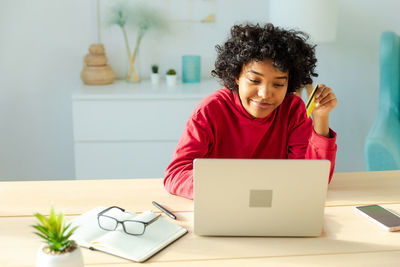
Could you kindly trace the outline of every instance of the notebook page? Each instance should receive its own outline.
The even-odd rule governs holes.
[[[93,209],[85,213],[78,217],[71,220],[71,227],[79,226],[78,228],[71,237],[72,240],[76,240],[79,245],[86,247],[90,247],[91,243],[95,241],[102,236],[110,233],[110,231],[104,230],[99,227],[97,217],[98,213],[106,209],[106,207],[101,207],[101,206]],[[131,219],[137,216],[133,213],[123,213],[118,210],[113,209],[104,214],[106,214],[115,217],[120,220],[125,219]]]
[[[96,240],[101,245],[106,245],[112,249],[106,251],[125,258],[126,258],[138,261],[142,261],[158,251],[180,236],[187,232],[185,229],[169,221],[161,216],[154,222],[146,227],[146,230],[144,234],[140,236],[135,236],[124,233],[122,229],[118,229],[110,234],[102,236]],[[149,211],[145,211],[135,217],[135,220],[145,221],[149,221],[157,215]]]

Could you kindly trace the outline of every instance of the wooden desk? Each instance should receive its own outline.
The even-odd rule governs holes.
[[[225,237],[200,237],[193,234],[193,201],[170,195],[163,189],[162,179],[102,180],[19,182],[0,182],[0,266],[34,266],[36,253],[41,241],[33,235],[31,226],[34,222],[33,212],[49,213],[50,203],[54,204],[57,210],[63,210],[70,219],[98,205],[117,205],[136,212],[150,209],[156,211],[150,202],[154,200],[159,201],[177,214],[179,220],[177,222],[188,229],[189,233],[150,259],[146,264],[157,266],[252,266],[311,266],[398,266],[400,262],[400,232],[392,233],[386,232],[354,211],[356,205],[378,203],[400,214],[400,171],[387,172],[337,173],[329,187],[325,213],[324,233],[318,238],[271,238],[257,237],[247,238]],[[115,266],[134,266],[136,263],[99,252],[82,249],[86,266],[106,267]]]

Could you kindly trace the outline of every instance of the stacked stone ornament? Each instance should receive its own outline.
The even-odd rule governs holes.
[[[85,65],[81,73],[81,78],[84,83],[90,85],[102,85],[109,84],[113,83],[115,76],[114,72],[111,67],[107,63],[107,59],[105,55],[105,50],[103,44],[92,44],[89,49],[89,54],[86,55],[84,59]]]

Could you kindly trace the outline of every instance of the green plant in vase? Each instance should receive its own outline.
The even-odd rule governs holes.
[[[166,73],[166,77],[167,85],[170,86],[175,86],[176,84],[176,78],[177,74],[175,70],[173,69],[169,69]]]
[[[151,79],[151,84],[156,85],[159,83],[159,72],[158,74],[159,69],[158,65],[154,64],[152,65],[151,66],[151,70],[152,72],[150,77]]]
[[[50,215],[48,218],[38,212],[33,215],[39,220],[38,224],[31,226],[38,231],[34,233],[42,238],[48,246],[48,249],[54,253],[61,253],[67,250],[71,250],[74,245],[73,241],[69,240],[69,238],[77,228],[76,226],[68,231],[66,231],[70,228],[71,224],[65,225],[64,217],[65,216],[61,213],[57,216],[53,207],[51,207]]]
[[[135,65],[139,51],[139,47],[146,32],[151,29],[160,31],[166,29],[167,25],[167,21],[157,10],[151,9],[143,5],[130,6],[125,4],[120,4],[112,8],[109,17],[109,25],[118,25],[121,29],[123,33],[126,48],[128,55],[130,66],[127,76],[128,81],[138,82],[140,80],[137,68]],[[126,26],[131,25],[138,29],[135,46],[133,52],[130,48]]]
[[[169,69],[166,73],[166,75],[176,75],[176,71],[173,69]]]
[[[53,206],[52,205],[49,217],[47,217],[39,213],[35,213],[34,215],[39,222],[31,226],[38,231],[34,233],[42,239],[47,245],[44,245],[39,249],[36,260],[36,266],[50,266],[54,267],[63,266],[67,261],[72,266],[83,266],[83,259],[79,248],[75,241],[69,239],[71,236],[78,227],[71,228],[71,224],[66,224],[63,213],[56,214]]]
[[[159,69],[158,65],[154,64],[151,66],[152,73],[157,74],[158,74],[158,69]]]

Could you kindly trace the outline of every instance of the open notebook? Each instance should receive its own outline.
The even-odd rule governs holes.
[[[103,211],[107,207],[97,207],[70,221],[73,227],[78,225],[79,227],[70,238],[76,241],[80,246],[101,251],[135,261],[142,262],[146,260],[156,253],[161,250],[186,233],[186,229],[162,217],[162,216],[152,223],[147,226],[143,235],[137,236],[129,235],[124,232],[120,223],[115,231],[107,231],[100,228],[98,224],[97,216],[99,212]],[[108,214],[120,220],[138,220],[147,222],[158,215],[150,211],[146,211],[138,215],[131,212],[115,212],[115,214]]]

